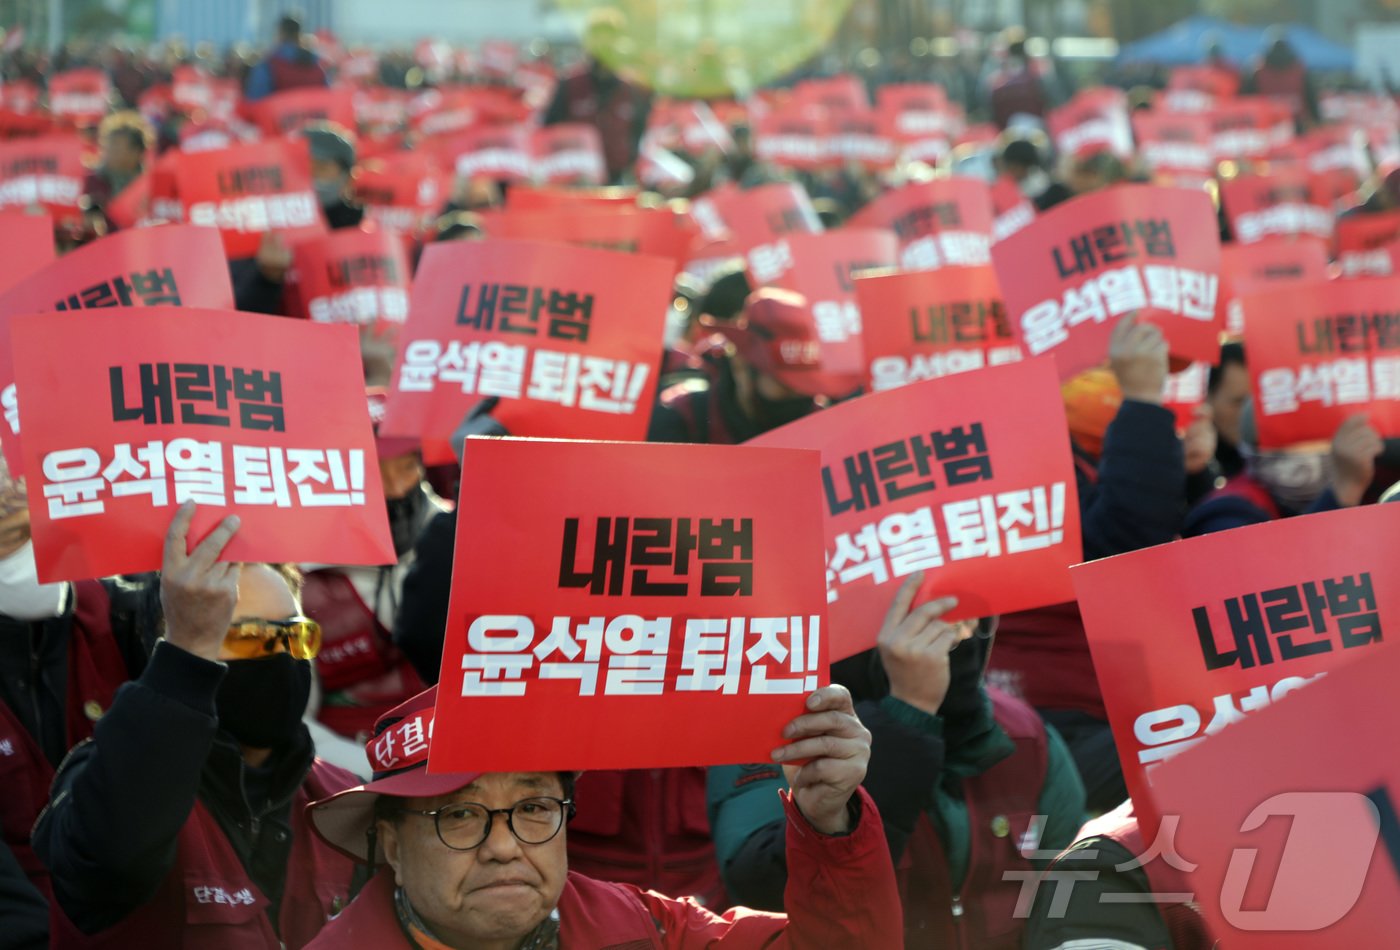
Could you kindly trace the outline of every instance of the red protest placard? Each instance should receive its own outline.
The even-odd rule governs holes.
[[[529,130],[518,126],[485,126],[468,130],[442,140],[437,149],[445,164],[453,168],[458,177],[467,178],[479,177],[512,182],[529,181],[533,167]]]
[[[747,265],[752,285],[780,287],[803,294],[812,311],[821,348],[821,366],[823,373],[837,382],[833,394],[853,391],[863,383],[866,373],[861,340],[862,324],[860,307],[856,299],[854,277],[861,272],[895,267],[897,259],[897,239],[889,232],[872,229],[844,228],[838,231],[815,234],[792,234],[771,243],[752,248],[747,252]]]
[[[79,248],[13,286],[0,297],[0,353],[13,353],[9,334],[13,317],[23,314],[139,306],[180,305],[233,309],[234,301],[228,270],[216,235],[205,229],[183,226],[122,231]],[[0,403],[4,410],[5,425],[0,428],[0,444],[13,474],[24,472],[20,443],[20,424],[14,360],[0,357]]]
[[[901,145],[901,162],[919,161],[934,164],[941,160],[951,149],[953,139],[963,130],[964,122],[958,107],[949,103],[944,88],[931,84],[899,84],[882,86],[877,91],[877,113],[886,133]]]
[[[255,255],[264,234],[275,231],[283,235],[289,244],[326,233],[326,225],[311,183],[308,144],[303,140],[276,140],[178,156],[174,169],[175,186],[189,224],[219,228],[227,257],[234,259]]]
[[[672,263],[664,259],[549,243],[492,239],[485,242],[451,242],[426,248],[413,283],[409,320],[403,331],[383,430],[385,434],[446,438],[478,400],[495,395],[503,401],[493,413],[513,435],[641,440],[645,434],[654,393],[667,304],[671,297]]]
[[[854,283],[861,312],[867,386],[877,392],[920,381],[1019,360],[1022,352],[1010,328],[994,270],[986,266],[951,268],[858,278]]]
[[[1337,281],[1287,287],[1242,298],[1247,350],[1260,447],[1271,448],[1330,438],[1348,416],[1364,412],[1383,436],[1400,436],[1400,319],[1395,309],[1400,277]]]
[[[524,212],[508,209],[503,212],[484,212],[480,214],[486,231],[491,238],[553,241],[671,258],[678,268],[683,264],[697,232],[692,222],[687,217],[673,213],[670,208],[640,208],[630,204],[616,202],[609,205],[585,203]]]
[[[278,92],[251,103],[248,107],[261,130],[268,136],[285,135],[296,132],[309,123],[330,121],[348,130],[356,129],[356,115],[353,90],[346,85],[326,88],[302,88]]]
[[[1132,114],[1132,125],[1144,163],[1159,183],[1185,187],[1201,187],[1215,175],[1215,164],[1210,121],[1200,114],[1138,111]]]
[[[1220,300],[1226,309],[1226,333],[1237,339],[1244,333],[1243,311],[1238,300],[1245,295],[1261,292],[1279,285],[1326,280],[1328,275],[1327,251],[1325,242],[1316,238],[1269,238],[1249,245],[1229,244],[1222,247]]]
[[[222,556],[229,561],[383,564],[394,560],[369,417],[365,406],[357,334],[352,327],[329,327],[231,311],[142,307],[102,319],[64,313],[17,317],[11,329],[17,384],[26,394],[64,394],[62,399],[32,398],[26,405],[23,451],[28,475],[35,554],[39,575],[45,582],[158,569],[172,511],[188,499],[200,505],[190,536],[201,539],[225,514],[238,513],[243,525]]]
[[[542,211],[562,208],[587,208],[593,210],[618,210],[638,207],[636,201],[638,194],[637,188],[620,186],[585,189],[546,185],[542,186],[522,186],[510,188],[505,197],[505,208],[511,211]]]
[[[843,112],[864,112],[871,109],[864,81],[859,77],[849,73],[835,76],[802,80],[793,89],[795,101],[804,105],[815,106],[834,113]]]
[[[1032,201],[1023,194],[1017,182],[1007,176],[1000,176],[991,187],[991,194],[994,216],[992,232],[994,241],[999,241],[1020,230],[1033,222],[1038,211]]]
[[[889,228],[899,239],[899,266],[904,270],[932,270],[947,266],[979,266],[989,264],[993,225],[991,189],[984,181],[968,177],[952,177],[908,184],[884,193],[851,218],[848,226]]]
[[[1206,65],[1176,67],[1171,70],[1168,79],[1168,90],[1192,90],[1206,93],[1215,98],[1224,99],[1232,97],[1238,92],[1240,84],[1240,76],[1232,70]]]
[[[829,118],[828,130],[831,154],[839,161],[855,164],[869,170],[887,169],[893,166],[898,156],[898,142],[886,133],[877,115],[869,111],[838,113]]]
[[[1220,245],[1214,206],[1203,191],[1126,184],[1074,199],[1036,218],[1033,223],[992,246],[992,258],[1015,331],[1028,355],[1054,354],[1063,379],[1104,362],[1114,322],[1133,311],[1161,328],[1175,356],[1214,363],[1219,351],[1216,303],[1220,265]]]
[[[606,161],[604,157],[601,135],[596,126],[580,123],[565,123],[549,126],[535,131],[531,138],[534,180],[546,183],[559,183],[601,185],[608,180]]]
[[[754,154],[760,161],[780,167],[804,171],[814,171],[831,163],[834,158],[828,117],[822,109],[794,105],[758,117],[753,124],[753,142]]]
[[[745,190],[729,187],[714,188],[692,204],[692,213],[701,230],[714,237],[729,236],[742,246],[755,246],[792,233],[818,233],[824,230],[804,188],[798,183],[783,182],[769,184]]]
[[[1370,650],[1365,662],[1348,663],[1205,743],[1163,764],[1153,777],[1153,791],[1163,813],[1180,817],[1171,840],[1172,851],[1186,861],[1197,903],[1213,935],[1232,950],[1305,950],[1376,945],[1377,935],[1393,932],[1394,908],[1400,904],[1400,825],[1397,821],[1400,775],[1392,756],[1378,754],[1400,730],[1400,707],[1377,698],[1389,696],[1400,673],[1400,649],[1392,645]]]
[[[820,493],[816,452],[736,447],[469,439],[465,447],[459,523],[437,711],[437,736],[471,736],[470,741],[433,742],[429,771],[616,768],[712,765],[765,760],[808,692],[827,681],[825,598],[821,585]],[[536,552],[501,571],[501,552]],[[486,722],[511,722],[511,729],[479,729]]]
[[[1330,208],[1317,202],[1313,195],[1307,173],[1300,169],[1263,174],[1242,175],[1221,182],[1220,187],[1224,207],[1236,241],[1243,244],[1252,243],[1268,236],[1310,235],[1326,239],[1332,236],[1334,216]]]
[[[1381,505],[1286,519],[1191,539],[1080,565],[1070,571],[1129,792],[1150,841],[1155,826],[1151,777],[1157,764],[1266,706],[1326,671],[1373,653],[1383,625],[1400,623],[1400,577],[1391,569],[1400,509]]]
[[[0,294],[55,259],[54,224],[52,218],[46,214],[33,214],[17,211],[0,212],[0,259],[4,262],[0,269]]]
[[[1392,272],[1391,258],[1385,248],[1400,238],[1400,210],[1372,214],[1355,214],[1340,218],[1336,222],[1334,246],[1341,275],[1346,278],[1364,276],[1389,276]]]
[[[403,324],[407,317],[411,273],[402,238],[394,232],[365,232],[353,229],[342,229],[326,236],[302,242],[294,248],[294,259],[304,316],[318,323],[346,323],[375,327],[377,332]]]
[[[83,162],[83,142],[75,135],[52,135],[38,138],[18,139],[0,143],[0,209],[15,208],[26,210],[38,206],[57,220],[76,217],[86,174]]]
[[[48,94],[49,110],[52,115],[75,126],[83,127],[97,125],[110,109],[111,82],[103,70],[95,68],[81,68],[64,71],[48,78]]]
[[[1060,154],[1074,158],[1105,150],[1125,159],[1133,155],[1133,140],[1126,93],[1118,89],[1099,87],[1082,90],[1068,103],[1052,111],[1048,118],[1048,126],[1057,150]]]
[[[1243,97],[1219,102],[1207,114],[1211,122],[1216,161],[1253,159],[1264,158],[1274,149],[1291,141],[1294,133],[1292,117],[1287,112],[1266,99],[1255,97]]]
[[[751,446],[819,449],[822,454],[831,652],[834,661],[871,647],[900,579],[919,570],[929,572],[919,597],[957,595],[956,618],[982,617],[1071,600],[1068,566],[1081,560],[1078,496],[1058,377],[1050,360],[1034,360],[918,383],[839,404],[749,441]]]
[[[414,234],[430,226],[444,204],[450,185],[450,177],[430,152],[411,152],[372,159],[361,164],[354,178],[355,198],[363,205],[367,217],[385,228]]]

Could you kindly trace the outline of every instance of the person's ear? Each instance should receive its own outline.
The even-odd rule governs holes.
[[[387,862],[393,870],[395,875],[395,881],[398,886],[403,886],[403,879],[401,869],[400,840],[396,823],[380,819],[377,823],[377,831],[378,839],[386,857]]]

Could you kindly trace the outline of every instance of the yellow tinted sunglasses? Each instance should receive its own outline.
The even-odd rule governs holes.
[[[231,624],[225,636],[224,647],[235,659],[253,659],[265,657],[284,650],[297,659],[312,659],[317,655],[322,639],[321,628],[317,622],[307,617],[299,616],[281,620],[246,620]]]

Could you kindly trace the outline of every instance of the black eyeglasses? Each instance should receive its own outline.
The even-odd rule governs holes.
[[[567,818],[572,818],[575,813],[573,801],[547,797],[536,797],[522,800],[508,808],[491,809],[482,804],[469,802],[453,803],[431,811],[404,808],[403,812],[433,818],[438,838],[444,845],[455,851],[471,851],[482,845],[490,836],[496,815],[504,815],[509,829],[516,838],[525,844],[544,844],[556,836]]]

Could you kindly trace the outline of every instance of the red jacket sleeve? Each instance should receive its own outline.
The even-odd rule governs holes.
[[[782,793],[787,817],[786,840],[788,879],[785,895],[788,916],[737,908],[718,916],[690,900],[675,900],[649,891],[639,896],[662,930],[664,946],[673,950],[688,950],[770,948],[774,950],[830,950],[854,946],[867,950],[900,950],[903,946],[902,911],[894,871],[878,811],[865,789],[860,788],[860,821],[848,836],[834,837],[819,834],[802,816],[786,791]]]

